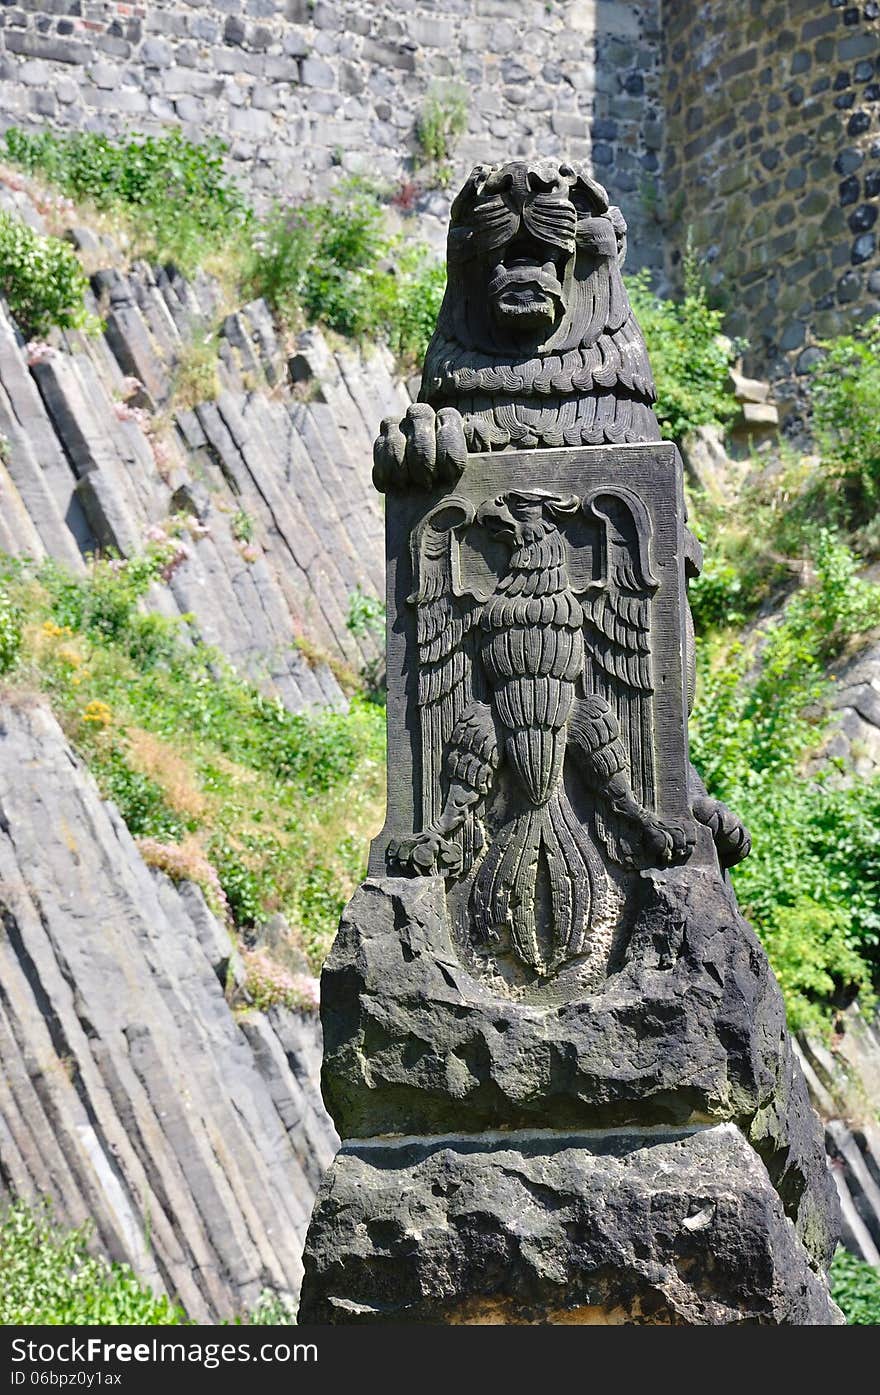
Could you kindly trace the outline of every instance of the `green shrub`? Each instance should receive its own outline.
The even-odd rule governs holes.
[[[385,628],[385,606],[381,601],[365,592],[359,586],[350,594],[346,626],[354,635],[365,636],[371,634],[382,635]]]
[[[841,1248],[834,1257],[829,1274],[832,1297],[838,1303],[850,1325],[880,1325],[880,1271]]]
[[[0,1219],[0,1264],[4,1275],[0,1292],[0,1325],[173,1325],[187,1322],[183,1310],[166,1298],[156,1296],[139,1281],[128,1265],[110,1263],[89,1253],[90,1226],[66,1230],[55,1221],[50,1205],[32,1206],[13,1201]]]
[[[880,964],[880,780],[841,789],[826,778],[808,777],[801,769],[803,755],[821,734],[821,702],[827,686],[823,669],[855,637],[880,622],[880,588],[857,577],[851,551],[830,533],[821,531],[815,546],[815,578],[793,596],[778,622],[754,635],[749,645],[734,643],[721,654],[708,641],[700,647],[701,670],[697,704],[691,724],[691,755],[712,793],[726,801],[752,829],[754,854],[732,872],[737,896],[761,936],[784,990],[793,1027],[821,1026],[833,1001],[860,991],[866,999]]]
[[[341,334],[359,338],[383,338],[402,357],[416,357],[424,353],[442,298],[446,275],[422,246],[389,234],[383,208],[374,191],[362,181],[351,180],[340,186],[326,202],[308,202],[296,207],[277,209],[261,233],[251,275],[252,294],[264,296],[281,316],[294,324],[304,321],[320,322]]]
[[[876,509],[880,496],[880,415],[876,406],[880,400],[880,317],[875,317],[853,335],[843,336],[827,343],[825,356],[814,370],[811,385],[814,427],[825,463],[851,486],[856,494],[855,507],[858,514],[864,516]]]
[[[467,130],[467,91],[460,84],[446,83],[433,85],[429,90],[416,124],[415,133],[422,161],[434,165],[436,181],[444,185],[449,181],[451,170],[448,163],[458,138]]]
[[[729,385],[729,370],[738,348],[721,334],[723,312],[710,307],[693,260],[689,258],[685,268],[685,294],[680,302],[661,298],[650,289],[650,272],[644,270],[626,279],[631,304],[646,339],[658,394],[656,410],[664,437],[679,440],[695,427],[710,423],[725,424],[740,410]]]
[[[0,289],[23,335],[28,339],[43,337],[54,325],[64,329],[93,329],[97,323],[84,304],[88,281],[72,245],[58,238],[39,234],[14,215],[0,209]]]
[[[22,617],[20,609],[15,605],[5,588],[0,585],[0,674],[8,673],[14,666],[20,651],[22,640]]]
[[[171,256],[186,270],[198,264],[208,250],[222,246],[250,224],[252,215],[239,187],[227,177],[222,164],[226,146],[212,137],[199,144],[187,141],[177,128],[159,137],[145,136],[118,142],[92,132],[59,134],[49,131],[31,133],[13,127],[4,134],[9,159],[33,174],[41,175],[73,200],[89,202],[100,210],[124,212],[135,219],[138,235],[147,239],[156,255]]]

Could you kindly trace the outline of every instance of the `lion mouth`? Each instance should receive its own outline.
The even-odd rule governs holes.
[[[553,261],[540,265],[530,260],[521,260],[510,266],[500,264],[489,282],[488,295],[496,317],[530,326],[555,321],[562,304],[563,292]]]

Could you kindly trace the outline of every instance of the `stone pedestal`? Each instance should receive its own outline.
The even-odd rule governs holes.
[[[785,1028],[783,1002],[764,953],[718,873],[686,866],[642,873],[633,924],[608,975],[594,992],[566,1001],[552,984],[530,1001],[501,1001],[463,966],[453,944],[443,879],[375,878],[361,886],[349,907],[324,972],[324,1096],[345,1142],[319,1192],[306,1246],[301,1323],[391,1321],[516,1323],[831,1324],[842,1320],[823,1279],[835,1242],[835,1203],[820,1132]]]

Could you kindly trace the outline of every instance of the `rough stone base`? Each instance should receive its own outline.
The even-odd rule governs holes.
[[[677,1130],[594,1131],[579,1135],[532,1132],[344,1145],[321,1187],[307,1241],[300,1323],[404,1322],[504,1324],[835,1325],[844,1322],[821,1277],[811,1265],[759,1156],[733,1124]]]

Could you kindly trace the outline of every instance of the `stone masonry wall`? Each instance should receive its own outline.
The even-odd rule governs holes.
[[[798,390],[819,354],[817,343],[880,311],[880,266],[876,228],[880,188],[880,3],[849,4],[842,0],[664,0],[667,121],[664,182],[670,243],[677,258],[689,232],[702,264],[727,307],[729,331],[750,338],[752,367],[777,378],[781,408],[797,423]]]
[[[145,132],[179,124],[192,139],[215,133],[231,143],[231,159],[258,195],[296,198],[325,188],[341,174],[370,174],[394,187],[416,182],[423,187],[419,207],[437,216],[433,232],[439,241],[450,201],[428,172],[414,167],[416,122],[429,92],[461,84],[469,102],[468,130],[455,149],[450,193],[475,162],[540,152],[594,160],[598,175],[624,205],[633,229],[633,257],[657,264],[660,249],[653,221],[661,126],[659,0],[556,0],[288,0],[161,0],[147,5],[94,0],[4,0],[0,4],[0,125],[41,125],[116,133],[128,129]]]
[[[452,192],[475,161],[546,152],[589,160],[630,223],[630,266],[647,265],[675,280],[688,236],[729,312],[731,330],[751,340],[751,369],[777,379],[783,407],[797,420],[798,392],[821,340],[880,310],[880,264],[875,223],[880,192],[880,3],[849,4],[843,0],[503,0],[166,0],[146,5],[99,0],[0,0],[0,125],[149,133],[179,125],[192,139],[215,133],[230,143],[230,161],[259,202],[325,192],[340,176],[366,172],[424,215],[423,229],[439,245]],[[447,188],[420,161],[415,127],[428,96],[458,86],[468,97],[468,127],[455,146]]]

